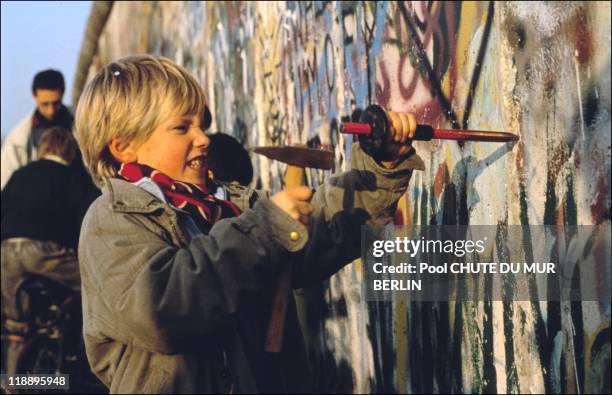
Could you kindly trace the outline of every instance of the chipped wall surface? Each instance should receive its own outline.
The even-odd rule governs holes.
[[[247,146],[302,143],[334,150],[337,168],[346,170],[351,138],[338,133],[339,122],[373,102],[392,110],[415,112],[419,121],[441,127],[507,131],[521,135],[515,146],[490,143],[415,142],[427,169],[414,175],[396,221],[407,224],[526,224],[591,225],[610,219],[610,54],[610,2],[116,2],[100,41],[98,52],[90,74],[108,61],[128,54],[148,52],[170,57],[194,73],[205,88],[214,117],[212,129],[232,134]],[[317,289],[303,290],[306,341],[320,390],[351,392],[610,392],[610,302],[556,303],[527,302],[447,303],[366,302],[361,294],[359,264],[354,262]],[[284,167],[261,156],[254,159],[259,187],[279,190]],[[309,173],[309,183],[315,187],[330,175],[326,172]]]

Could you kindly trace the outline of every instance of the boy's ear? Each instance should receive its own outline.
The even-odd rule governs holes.
[[[127,163],[136,162],[138,158],[134,142],[125,142],[114,137],[108,145],[109,149],[111,153],[115,159],[122,163]]]

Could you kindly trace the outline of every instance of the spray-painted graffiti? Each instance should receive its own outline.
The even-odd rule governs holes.
[[[292,2],[117,2],[102,37],[93,70],[110,59],[135,52],[150,52],[171,57],[192,71],[203,83],[214,118],[213,128],[234,135],[247,146],[303,143],[333,150],[337,169],[346,169],[352,138],[339,133],[339,124],[374,102],[391,110],[414,112],[420,122],[442,127],[508,131],[520,135],[519,144],[502,146],[489,143],[415,142],[427,171],[415,173],[407,195],[399,202],[398,224],[536,224],[577,225],[597,224],[610,219],[610,2]],[[529,302],[449,303],[366,302],[361,295],[359,264],[354,262],[317,289],[300,291],[301,315],[309,356],[320,390],[343,392],[610,392],[610,302],[534,303]],[[259,188],[280,189],[284,166],[262,157],[253,159]],[[307,177],[313,187],[324,181],[329,173],[313,170]]]

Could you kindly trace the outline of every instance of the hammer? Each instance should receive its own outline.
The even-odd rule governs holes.
[[[285,188],[290,188],[302,185],[306,167],[312,168],[329,170],[333,168],[333,153],[330,151],[307,148],[303,146],[288,146],[286,147],[256,147],[252,150],[267,157],[287,164],[287,169],[284,178],[284,182]],[[273,353],[281,353],[283,341],[285,322],[291,279],[291,265],[289,264],[283,268],[277,283],[276,291],[272,303],[272,307],[265,344],[265,351]]]

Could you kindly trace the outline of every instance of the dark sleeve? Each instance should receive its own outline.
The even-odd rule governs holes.
[[[382,225],[392,223],[399,199],[406,191],[413,170],[422,170],[424,166],[422,160],[414,153],[392,169],[385,168],[361,150],[358,144],[353,144],[351,154],[351,171],[335,175],[317,190],[312,200],[315,209],[309,228],[309,241],[303,253],[303,259],[295,260],[292,280],[294,288],[306,287],[322,281],[356,258],[360,256],[362,224]]]
[[[13,207],[13,205],[18,203],[18,197],[15,192],[15,184],[19,184],[18,180],[22,171],[19,169],[13,173],[8,180],[8,181],[0,193],[0,199],[1,205],[0,212],[1,210],[0,217],[1,219],[5,219],[10,212]]]

